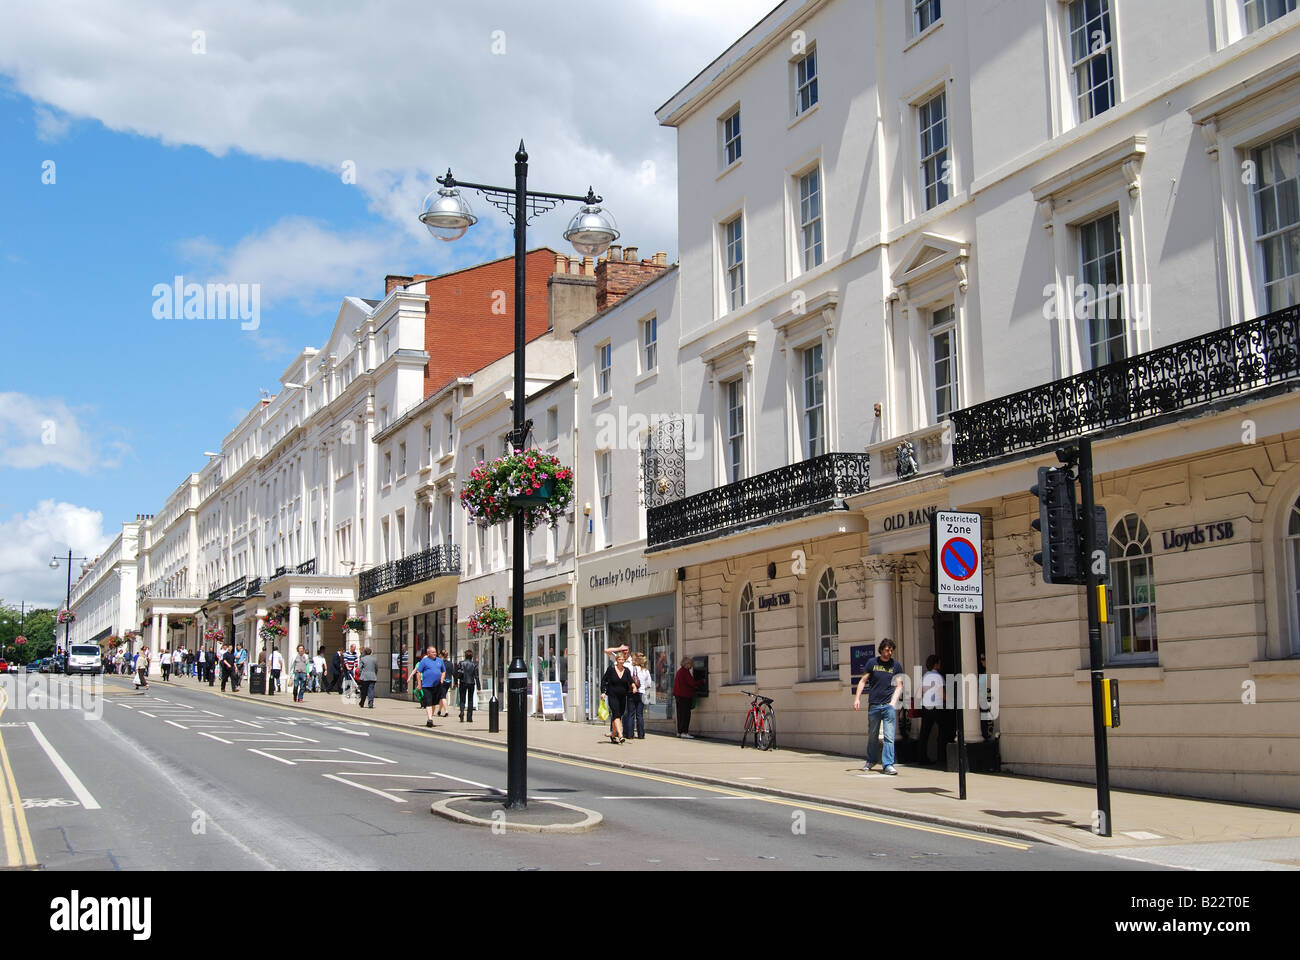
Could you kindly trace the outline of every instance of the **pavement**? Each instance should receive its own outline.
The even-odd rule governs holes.
[[[1006,774],[967,774],[967,800],[959,799],[957,774],[924,767],[898,765],[898,777],[863,771],[861,758],[784,748],[764,752],[739,746],[736,741],[688,740],[647,730],[646,739],[611,744],[601,725],[529,718],[527,747],[532,754],[561,757],[815,803],[824,803],[1015,838],[1202,869],[1300,870],[1300,815],[1298,811],[1111,789],[1113,837],[1102,837],[1092,829],[1097,790],[1093,785],[1036,779]],[[187,679],[171,682],[220,696],[264,700],[315,714],[353,718],[401,729],[425,729],[426,712],[406,698],[376,698],[374,709],[362,709],[334,694],[308,694],[303,704],[294,704],[290,693],[252,697],[245,684],[236,695]],[[489,733],[487,710],[476,711],[473,723],[460,723],[453,707],[450,717],[435,719],[435,730],[442,735],[498,744],[506,741],[506,718],[502,712],[499,733]],[[161,693],[168,685],[156,680],[151,687]]]

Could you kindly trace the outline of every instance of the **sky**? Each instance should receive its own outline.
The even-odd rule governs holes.
[[[653,112],[775,6],[777,0],[661,0],[653,4],[500,0],[471,4],[424,0],[211,0],[44,0],[0,6],[0,313],[8,362],[0,387],[0,600],[61,606],[68,572],[48,568],[51,554],[95,557],[136,513],[153,513],[233,427],[304,346],[322,346],[345,296],[381,297],[385,274],[439,273],[511,254],[509,223],[479,197],[468,195],[481,221],[456,244],[439,243],[415,219],[435,177],[450,167],[460,179],[511,185],[514,151],[522,138],[530,155],[529,187],[579,195],[592,185],[619,222],[623,242],[676,259],[676,133],[657,124]],[[181,275],[186,283],[232,283],[257,300],[256,316],[187,320],[154,290]],[[560,236],[575,208],[566,205],[531,225],[528,245],[570,249]]]

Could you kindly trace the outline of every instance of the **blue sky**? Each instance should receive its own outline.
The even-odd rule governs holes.
[[[152,512],[234,425],[302,347],[324,342],[344,295],[379,296],[384,273],[436,273],[510,253],[508,224],[479,200],[480,225],[456,245],[433,242],[415,218],[432,178],[451,164],[463,178],[509,184],[515,144],[523,136],[533,156],[531,183],[539,189],[579,193],[592,181],[618,219],[626,242],[675,257],[675,134],[657,126],[652,111],[767,12],[775,0],[743,0],[707,5],[668,1],[626,16],[622,4],[580,3],[564,6],[564,23],[543,18],[548,6],[513,0],[439,16],[416,0],[373,0],[340,10],[298,0],[270,5],[62,0],[0,9],[0,272],[8,371],[0,387],[0,599],[53,603],[62,598],[65,573],[47,569],[51,552],[96,554],[134,514]],[[152,288],[181,274],[189,281],[257,284],[262,298],[258,330],[242,331],[239,320],[156,320]],[[561,208],[532,227],[529,244],[557,246],[568,216]],[[593,39],[588,56],[575,35],[576,23]],[[344,183],[343,163],[355,165],[355,183]],[[433,50],[457,51],[442,62]]]

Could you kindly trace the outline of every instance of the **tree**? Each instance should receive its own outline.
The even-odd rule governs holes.
[[[56,623],[57,611],[53,609],[28,609],[23,616],[19,607],[0,601],[0,650],[11,663],[21,665],[54,655],[56,648]],[[25,636],[28,643],[17,646],[14,641],[20,635]]]

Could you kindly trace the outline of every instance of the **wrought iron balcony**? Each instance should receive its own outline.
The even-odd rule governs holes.
[[[263,581],[261,577],[257,577],[248,582],[245,596],[250,597],[260,594]]]
[[[296,573],[304,575],[314,575],[316,572],[317,564],[316,557],[299,564],[296,568]]]
[[[364,601],[395,590],[442,576],[459,575],[461,568],[460,546],[451,544],[441,544],[404,558],[386,563],[359,574],[359,600]]]
[[[276,579],[287,574],[287,566],[282,565],[277,567],[269,579]]]
[[[247,581],[247,576],[243,576],[210,592],[208,596],[209,602],[224,600],[231,597],[244,595]]]
[[[870,455],[863,453],[832,453],[786,466],[647,510],[647,548],[652,549],[670,544],[703,540],[749,527],[754,527],[843,508],[843,498],[868,491],[870,478]]]
[[[954,412],[953,461],[956,468],[1115,426],[1175,412],[1199,404],[1251,392],[1300,378],[1300,307],[1290,307],[1223,330],[1217,330],[1085,372]]]

